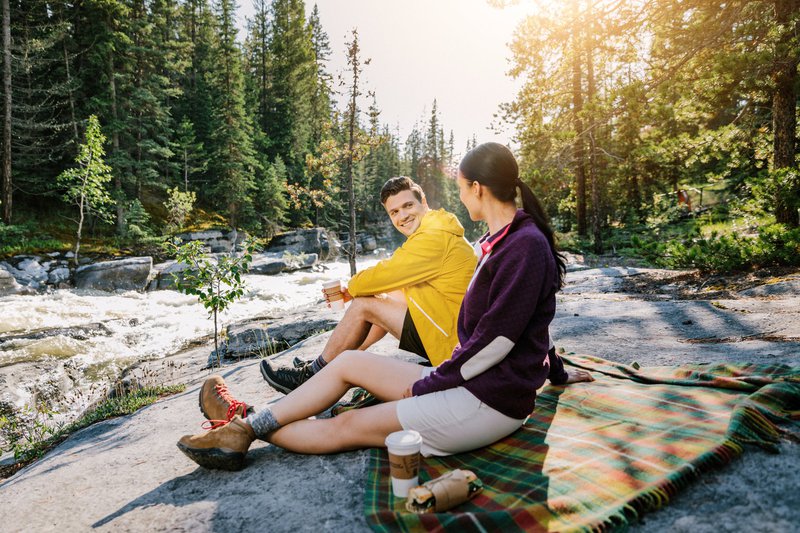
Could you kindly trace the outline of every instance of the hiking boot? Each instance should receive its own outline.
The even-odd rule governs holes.
[[[311,367],[311,362],[308,362],[304,365],[300,367],[287,367],[273,368],[268,360],[263,359],[260,364],[260,368],[263,378],[275,389],[286,394],[297,388],[310,378],[314,373]]]
[[[299,357],[295,356],[293,359],[292,364],[293,367],[298,368],[304,366],[310,362],[305,360]]]
[[[241,470],[245,464],[245,457],[249,447],[256,438],[253,429],[238,416],[234,416],[230,422],[220,427],[202,434],[194,435],[186,435],[178,441],[177,446],[185,455],[202,467],[210,469],[235,470]]]
[[[346,411],[372,406],[382,403],[381,401],[363,388],[356,388],[350,400],[342,402],[337,402],[331,409],[331,416],[334,417]]]
[[[255,413],[253,406],[248,406],[246,403],[238,401],[232,397],[228,390],[223,378],[217,374],[207,379],[201,388],[199,395],[199,405],[202,413],[211,423],[210,429],[214,429],[223,425],[230,421],[234,416],[238,415],[244,418]]]

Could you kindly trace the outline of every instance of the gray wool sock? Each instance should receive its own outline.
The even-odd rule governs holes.
[[[318,372],[327,365],[327,362],[321,354],[311,364],[311,369],[314,374]]]
[[[270,408],[266,408],[250,416],[246,419],[253,429],[257,437],[262,440],[267,440],[268,435],[272,432],[280,428],[281,424],[277,422]]]

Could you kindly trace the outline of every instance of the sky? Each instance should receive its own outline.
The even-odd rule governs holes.
[[[336,75],[346,68],[345,45],[353,28],[357,28],[363,57],[372,59],[364,69],[364,88],[374,91],[381,114],[380,122],[389,125],[392,131],[399,127],[400,139],[404,141],[416,122],[429,120],[432,103],[436,99],[441,123],[445,129],[445,138],[453,129],[456,152],[461,152],[474,133],[478,142],[495,141],[508,144],[514,132],[506,126],[501,133],[488,130],[500,103],[513,100],[519,83],[505,74],[510,69],[508,44],[517,25],[524,17],[524,7],[519,5],[501,9],[490,6],[487,0],[306,0],[306,15],[317,3],[323,28],[329,37],[332,53],[328,71]],[[251,0],[240,0],[240,27],[244,28],[244,17],[253,14]]]

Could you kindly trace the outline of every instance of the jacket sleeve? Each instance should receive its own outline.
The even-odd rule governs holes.
[[[440,275],[445,256],[443,245],[442,231],[423,231],[414,234],[389,258],[353,276],[348,283],[348,292],[353,296],[368,296],[398,290],[422,282]]]
[[[427,377],[416,382],[411,389],[415,396],[457,387],[502,361],[512,349],[527,327],[539,301],[545,278],[544,272],[547,267],[546,257],[523,248],[504,257],[494,265],[488,299],[490,306],[480,319],[471,336],[454,351],[452,357],[438,366],[436,370]]]

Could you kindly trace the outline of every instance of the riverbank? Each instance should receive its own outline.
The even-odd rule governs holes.
[[[209,372],[204,369],[211,348],[207,345],[183,352],[181,361],[172,360],[188,383],[186,392],[159,402],[128,417],[103,422],[75,434],[40,461],[30,465],[0,485],[4,514],[13,531],[68,529],[154,531],[179,530],[261,530],[268,519],[270,531],[338,530],[367,531],[361,508],[366,467],[366,451],[323,456],[299,456],[259,442],[249,456],[247,469],[238,473],[214,472],[198,469],[174,448],[181,435],[198,431],[202,417],[197,407],[197,391]],[[568,352],[589,353],[622,362],[646,366],[709,362],[764,362],[800,365],[800,272],[787,272],[763,277],[747,287],[729,282],[729,288],[685,281],[686,272],[614,267],[581,270],[574,266],[559,302],[552,330],[558,346]],[[752,449],[728,466],[699,479],[661,511],[645,516],[633,531],[785,531],[800,523],[800,497],[797,493],[800,444],[782,440],[779,456]],[[264,385],[254,359],[226,365],[222,372],[237,396],[261,406],[282,396]],[[282,361],[316,356],[328,334],[312,337],[295,349],[278,357]],[[387,339],[376,345],[375,352],[398,357],[395,342]]]

